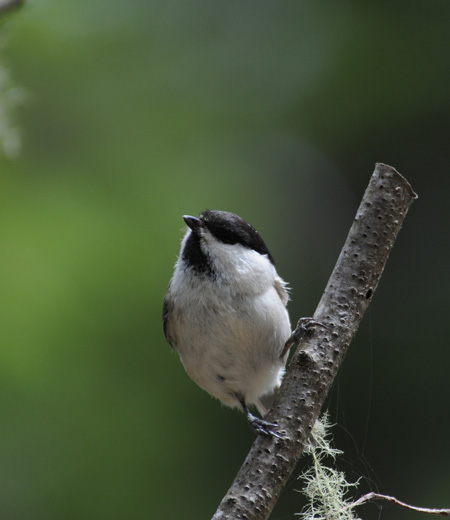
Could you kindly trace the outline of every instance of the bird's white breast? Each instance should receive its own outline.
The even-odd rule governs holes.
[[[284,283],[267,257],[237,244],[231,245],[215,241],[208,244],[208,252],[216,275],[199,274],[187,267],[182,259],[178,260],[171,286],[172,314],[170,320],[171,333],[183,363],[190,377],[200,386],[227,404],[233,406],[238,404],[237,395],[243,396],[248,404],[253,403],[279,385],[284,371],[285,360],[279,357],[291,330],[286,305],[288,299]]]

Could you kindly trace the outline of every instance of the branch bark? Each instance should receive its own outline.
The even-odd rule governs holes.
[[[347,351],[349,345],[372,298],[395,240],[411,203],[417,196],[407,181],[392,167],[378,163],[368,185],[343,248],[313,318],[326,325],[327,329],[316,327],[313,333],[302,340],[290,363],[281,388],[273,407],[265,419],[279,424],[278,432],[285,438],[280,439],[258,436],[230,488],[220,504],[212,520],[264,520],[268,518],[308,441],[312,427],[318,416],[324,401]]]

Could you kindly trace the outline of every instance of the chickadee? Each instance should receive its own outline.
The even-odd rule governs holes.
[[[290,321],[286,307],[289,298],[286,284],[277,273],[273,258],[259,233],[247,221],[235,214],[222,211],[206,210],[198,217],[182,216],[188,228],[182,242],[180,254],[165,299],[163,309],[163,325],[165,337],[171,346],[175,347],[188,374],[200,387],[227,405],[241,408],[253,429],[258,433],[280,437],[273,429],[277,426],[255,416],[249,411],[249,405],[255,405],[263,417],[267,411],[267,405],[281,383],[288,355],[288,339],[291,333]]]

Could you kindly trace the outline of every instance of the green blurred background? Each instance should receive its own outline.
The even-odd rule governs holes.
[[[2,64],[13,79],[3,98],[25,92],[26,102],[10,113],[11,123],[22,134],[22,150],[15,159],[2,157],[0,181],[0,268],[2,345],[0,351],[0,518],[10,520],[210,519],[254,439],[241,413],[226,409],[191,382],[161,333],[161,306],[182,236],[182,214],[197,214],[206,207],[237,212],[255,225],[270,246],[280,273],[292,286],[291,319],[312,315],[336,260],[376,161],[392,165],[408,178],[419,197],[410,210],[376,294],[327,401],[334,427],[335,446],[346,452],[338,462],[352,481],[362,476],[360,491],[379,490],[420,506],[450,507],[449,305],[450,87],[450,4],[447,0],[379,2],[116,0],[40,0],[2,19]],[[271,518],[290,519],[302,508],[301,484],[293,476]],[[358,512],[366,519],[410,519],[416,515],[388,507],[366,506]]]

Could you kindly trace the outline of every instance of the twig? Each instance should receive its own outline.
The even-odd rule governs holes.
[[[403,502],[393,497],[372,492],[370,492],[360,498],[348,506],[351,508],[358,506],[370,501],[377,500],[381,500],[386,501],[407,509],[417,512],[424,513],[441,516],[450,516],[450,509],[446,509],[424,508],[410,505]]]
[[[327,326],[316,327],[312,333],[304,338],[293,357],[276,400],[266,419],[279,425],[278,431],[284,438],[280,439],[258,436],[229,490],[216,511],[213,520],[263,520],[267,519],[307,443],[313,426],[350,343],[369,304],[377,286],[389,254],[412,200],[417,197],[408,183],[394,168],[381,164],[377,164],[336,265],[314,315],[315,320]]]

